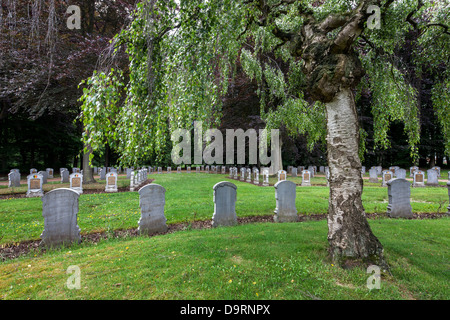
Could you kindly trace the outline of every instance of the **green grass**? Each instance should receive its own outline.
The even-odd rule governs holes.
[[[213,185],[220,181],[231,181],[237,185],[237,198],[236,209],[238,217],[261,215],[272,215],[276,205],[274,187],[260,187],[247,183],[229,179],[227,175],[186,173],[179,174],[153,174],[148,177],[155,179],[154,183],[160,184],[166,188],[166,196],[165,215],[169,224],[197,220],[206,220],[211,219],[213,212]],[[78,223],[83,233],[121,229],[136,228],[140,217],[139,196],[137,192],[122,192],[120,193],[82,194],[79,199],[79,206]],[[15,242],[38,239],[43,230],[42,203],[41,198],[26,198],[0,200],[0,245]],[[411,193],[413,213],[426,213],[445,212],[448,205],[448,194],[446,188],[431,187],[427,188],[412,188]],[[299,187],[297,189],[296,205],[298,212],[303,215],[316,214],[326,214],[328,206],[328,199],[329,189],[323,186]],[[367,213],[384,213],[388,204],[387,188],[366,186],[362,198]],[[128,181],[122,179],[118,181]]]
[[[39,253],[0,263],[0,299],[232,299],[383,299],[387,300],[408,299],[449,299],[449,218],[431,220],[404,220],[383,218],[369,221],[373,230],[383,244],[392,274],[383,273],[381,277],[381,288],[369,290],[366,285],[369,275],[363,267],[345,271],[327,261],[327,226],[326,221],[276,224],[272,223],[239,225],[235,227],[184,231],[153,237],[139,237],[104,240],[95,245],[87,243],[66,248]],[[81,288],[69,290],[66,285],[69,275],[65,271],[72,265],[78,266],[81,271]]]

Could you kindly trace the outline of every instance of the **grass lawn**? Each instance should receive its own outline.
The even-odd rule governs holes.
[[[139,237],[102,240],[96,245],[85,243],[66,248],[33,254],[0,263],[0,299],[216,299],[220,300],[259,299],[383,299],[387,300],[408,299],[449,299],[449,218],[422,220],[403,220],[382,218],[370,221],[371,227],[384,246],[386,256],[391,267],[391,274],[382,273],[380,289],[367,289],[368,273],[364,267],[344,270],[326,261],[327,225],[325,220],[283,224],[265,223],[248,224],[214,229],[189,230],[153,237]],[[80,268],[80,289],[68,289],[67,284],[70,274],[65,272],[72,264]]]
[[[165,214],[168,224],[198,220],[210,220],[214,211],[213,202],[213,185],[222,180],[234,182],[237,186],[237,197],[236,210],[238,217],[261,215],[272,215],[276,205],[274,187],[260,187],[247,183],[229,179],[227,175],[186,173],[174,174],[153,174],[148,176],[166,189],[166,197]],[[121,229],[136,228],[140,217],[139,196],[137,192],[121,192],[119,193],[82,194],[79,199],[79,205],[78,224],[83,233]],[[42,203],[41,198],[15,198],[0,200],[0,245],[15,242],[38,239],[43,230]],[[447,188],[435,187],[426,188],[412,188],[411,195],[413,213],[445,213],[448,205],[448,197]],[[323,186],[299,187],[297,189],[296,205],[298,212],[303,215],[316,214],[326,214],[328,206],[328,199],[329,189]],[[387,188],[366,186],[362,198],[367,213],[385,213],[388,203]]]

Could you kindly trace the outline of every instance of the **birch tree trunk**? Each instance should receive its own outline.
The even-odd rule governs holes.
[[[86,152],[83,153],[82,161],[83,173],[83,183],[86,184],[96,183],[96,182],[93,175],[93,169],[89,162],[89,157],[92,152],[92,148],[88,143],[85,147]]]
[[[329,251],[332,259],[344,267],[349,267],[362,262],[376,264],[383,267],[387,266],[383,257],[383,247],[379,241],[372,232],[367,220],[361,197],[363,189],[363,182],[361,174],[361,163],[358,155],[359,145],[359,129],[354,97],[350,89],[342,89],[331,102],[326,103],[327,117],[327,135],[328,163],[330,171],[330,190],[328,214],[328,231]]]

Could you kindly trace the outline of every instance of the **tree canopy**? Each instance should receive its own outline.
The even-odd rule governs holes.
[[[315,59],[319,59],[327,49],[339,51],[348,39],[342,39],[356,12],[364,16],[364,24],[348,50],[354,51],[352,64],[361,64],[360,74],[341,74],[349,81],[354,81],[357,100],[363,90],[370,91],[376,148],[390,147],[387,135],[391,123],[398,120],[403,121],[412,159],[417,158],[417,146],[420,140],[419,103],[413,80],[426,72],[433,74],[432,101],[443,132],[447,155],[450,154],[449,72],[447,66],[449,60],[448,1],[341,1],[269,1],[164,1],[148,0],[138,4],[129,26],[116,36],[111,45],[115,54],[124,49],[129,58],[128,69],[122,70],[107,66],[88,79],[81,99],[84,124],[91,134],[84,137],[96,150],[107,141],[119,151],[125,164],[137,164],[145,155],[162,153],[172,130],[179,128],[192,128],[194,120],[201,120],[206,128],[218,124],[221,113],[221,99],[232,81],[236,63],[240,63],[250,79],[257,79],[261,107],[261,116],[269,128],[284,125],[292,135],[306,133],[310,147],[324,138],[326,133],[324,104],[334,93],[330,89],[328,98],[316,80],[334,76],[339,59],[339,53],[315,71]],[[367,22],[374,12],[366,10],[370,4],[380,8],[380,29],[367,28]],[[314,32],[333,43],[329,49],[319,45],[305,46],[307,40]],[[407,65],[397,54],[407,42],[412,42],[411,64]],[[365,151],[362,142],[360,155]],[[362,138],[366,133],[361,129]]]

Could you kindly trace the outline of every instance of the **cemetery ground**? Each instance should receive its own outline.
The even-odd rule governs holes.
[[[449,299],[449,218],[445,216],[448,204],[447,188],[439,187],[411,188],[411,203],[415,219],[389,219],[385,215],[388,202],[387,188],[365,181],[363,200],[371,228],[384,246],[386,257],[391,267],[390,273],[382,273],[380,289],[367,289],[367,280],[370,275],[362,266],[346,271],[327,261],[327,228],[326,217],[329,190],[324,176],[320,174],[311,179],[312,187],[296,187],[296,206],[300,219],[295,223],[272,223],[275,199],[273,186],[263,187],[231,179],[224,174],[191,173],[151,174],[147,177],[166,188],[165,214],[169,228],[169,233],[149,237],[137,235],[136,231],[140,213],[138,192],[98,193],[83,193],[79,199],[78,225],[81,229],[82,243],[68,247],[46,250],[30,244],[37,244],[44,227],[41,198],[20,198],[2,185],[0,191],[0,247],[0,299],[264,299]],[[240,223],[233,227],[210,228],[210,224],[213,211],[212,188],[218,181],[230,181],[237,185],[236,211]],[[67,289],[67,267],[77,265],[81,271],[81,289]],[[29,248],[18,256],[6,256],[7,249],[21,244]],[[58,182],[44,184],[44,191],[67,186]],[[130,182],[122,174],[117,182],[119,187],[125,188]],[[97,186],[84,185],[84,189],[89,188],[101,190],[105,182],[100,180]],[[301,177],[287,179],[300,185]],[[27,190],[14,190],[17,195]],[[276,182],[276,177],[270,180],[271,185]]]

